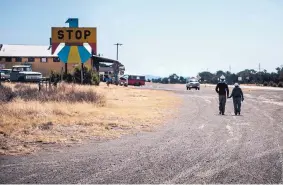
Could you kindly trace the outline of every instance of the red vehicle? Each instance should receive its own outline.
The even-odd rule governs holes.
[[[146,80],[145,77],[146,76],[134,75],[125,75],[121,77],[120,80],[120,85],[129,86],[127,85],[140,86],[145,85]]]

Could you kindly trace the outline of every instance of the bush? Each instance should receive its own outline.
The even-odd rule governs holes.
[[[273,86],[271,87],[278,87],[276,83],[275,83],[271,85]]]
[[[98,73],[94,72],[86,67],[84,67],[84,79],[83,84],[95,85],[99,85],[100,80],[99,77]],[[71,83],[76,83],[81,84],[81,71],[80,67],[76,67],[73,74],[68,73],[64,73],[63,76],[63,78],[64,82]],[[61,74],[57,73],[53,71],[51,71],[50,76],[50,80],[53,84],[57,84],[61,79]]]
[[[283,88],[283,82],[279,82],[278,87],[279,87]]]
[[[68,83],[72,83],[74,80],[73,79],[73,75],[69,73],[64,73],[63,76],[63,80]]]
[[[84,74],[84,77],[83,84],[95,85],[99,85],[100,79],[99,80],[99,75],[95,72],[94,72],[88,68],[84,66],[83,70]],[[81,83],[81,68],[77,67],[74,70],[73,76],[74,78],[74,83]]]
[[[268,86],[273,87],[275,83],[272,81],[270,81],[268,85]]]
[[[0,89],[0,102],[7,102],[11,101],[15,98],[19,98],[25,101],[39,101],[43,102],[54,101],[61,101],[73,103],[78,102],[89,102],[97,104],[102,104],[102,106],[105,102],[105,98],[101,95],[94,91],[89,87],[82,86],[78,85],[62,83],[58,85],[58,88],[54,88],[46,90],[44,88],[40,91],[35,87],[28,85],[20,84],[16,86],[18,87],[14,89],[14,92],[11,87],[1,86]]]
[[[5,85],[0,85],[0,102],[7,102],[12,101],[12,99],[17,95],[13,92],[12,88],[4,86]]]
[[[53,84],[54,82],[57,83],[60,81],[61,77],[61,75],[60,74],[53,71],[51,71],[50,76],[50,80]]]
[[[268,82],[265,81],[263,84],[263,86],[268,86]]]

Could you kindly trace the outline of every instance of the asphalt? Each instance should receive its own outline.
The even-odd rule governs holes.
[[[218,115],[217,95],[212,87],[202,87],[200,91],[195,90],[187,91],[181,88],[163,86],[158,89],[165,89],[175,92],[176,96],[183,98],[183,104],[178,115],[170,119],[163,125],[153,132],[144,132],[109,141],[97,142],[91,142],[78,146],[63,148],[58,151],[43,151],[33,155],[19,156],[0,156],[0,183],[113,183],[117,184],[130,183],[146,184],[153,183],[167,183],[171,184],[184,183],[283,183],[283,173],[282,169],[283,161],[283,136],[282,132],[283,126],[283,93],[279,91],[253,91],[245,95],[245,100],[242,109],[242,116],[234,116],[232,101],[228,99],[226,107],[227,111],[225,116]]]

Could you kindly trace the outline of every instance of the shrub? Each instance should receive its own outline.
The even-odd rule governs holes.
[[[100,82],[99,75],[88,68],[84,66],[83,70],[84,76],[83,84],[95,85],[99,85],[99,80]],[[77,67],[74,69],[74,73],[73,75],[74,79],[74,83],[81,83],[81,68]]]
[[[72,74],[68,73],[64,73],[63,76],[63,80],[68,83],[72,83],[73,82],[73,78]]]
[[[12,88],[4,86],[5,85],[0,85],[0,102],[7,102],[12,101],[12,99],[16,96],[12,89]]]
[[[279,87],[283,88],[283,82],[279,82],[278,87]]]
[[[263,84],[263,86],[268,86],[268,82],[265,81]]]
[[[89,102],[102,105],[106,102],[104,96],[99,94],[90,88],[86,88],[83,86],[78,85],[61,83],[62,84],[59,84],[58,88],[54,88],[46,90],[44,87],[40,92],[36,87],[33,87],[29,85],[25,85],[23,84],[17,85],[18,87],[13,91],[11,87],[1,86],[0,89],[0,102],[7,102],[11,101],[16,97],[21,99],[25,101],[39,101],[43,102],[52,101],[61,101],[73,103],[78,102]]]
[[[275,83],[272,81],[270,81],[268,85],[268,86],[273,87]]]
[[[61,77],[61,75],[60,74],[53,71],[51,71],[50,76],[50,80],[53,84],[54,82],[57,83],[60,81]]]
[[[99,85],[100,80],[99,77],[98,73],[94,72],[86,67],[84,67],[84,79],[83,84],[95,85]],[[64,73],[63,76],[63,81],[69,83],[76,83],[81,84],[81,71],[80,67],[76,67],[73,74],[68,73]],[[50,76],[50,81],[54,84],[56,85],[61,79],[61,74],[51,71]]]

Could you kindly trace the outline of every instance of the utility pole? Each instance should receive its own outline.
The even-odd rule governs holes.
[[[231,74],[231,64],[229,67],[229,71]]]
[[[115,82],[117,86],[118,84],[118,79],[119,67],[118,63],[115,63],[113,71],[114,71],[115,78]],[[118,55],[119,57],[119,46],[120,46],[124,45],[120,43],[115,43],[117,44],[113,44],[117,46],[117,55],[116,60],[118,61],[119,60]]]
[[[120,43],[115,43],[117,44],[113,44],[117,46],[117,57],[116,58],[118,62],[118,57],[119,53],[118,55],[119,51],[119,48],[118,50],[119,46],[120,46],[124,45]]]
[[[259,73],[261,70],[261,64],[259,62]]]

